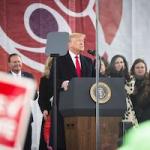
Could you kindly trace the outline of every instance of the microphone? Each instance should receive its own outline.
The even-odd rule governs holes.
[[[90,49],[88,49],[87,52],[93,56],[97,55],[96,54],[96,50]]]

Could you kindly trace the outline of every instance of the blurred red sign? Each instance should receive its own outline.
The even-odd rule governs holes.
[[[11,76],[6,74],[0,73],[0,149],[7,149],[12,150],[21,149],[23,145],[26,131],[30,112],[30,101],[33,95],[33,91],[35,88],[34,82],[28,79],[15,79]]]

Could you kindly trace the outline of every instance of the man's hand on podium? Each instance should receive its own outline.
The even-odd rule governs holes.
[[[62,89],[63,87],[64,91],[67,91],[68,90],[69,80],[67,80],[63,82],[61,86]]]

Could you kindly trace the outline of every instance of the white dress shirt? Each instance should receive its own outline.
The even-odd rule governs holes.
[[[78,56],[78,58],[80,66],[81,67],[80,55],[76,55],[71,51],[69,51],[69,53],[76,68],[76,58],[74,57]]]
[[[16,73],[11,71],[12,75],[17,78],[19,78],[17,77],[21,78],[21,70],[18,74]]]

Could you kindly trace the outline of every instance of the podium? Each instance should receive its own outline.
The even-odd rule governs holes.
[[[60,92],[59,110],[64,117],[65,134],[66,142],[66,146],[67,150],[92,150],[96,149],[96,116],[95,118],[96,110],[96,103],[92,99],[90,95],[90,90],[91,86],[95,83],[95,78],[73,78],[70,82],[68,91],[64,92]],[[103,82],[107,84],[111,90],[111,96],[109,101],[103,104],[99,104],[100,128],[100,150],[116,150],[119,136],[119,124],[126,109],[126,94],[124,88],[124,78],[100,78],[100,82]]]

